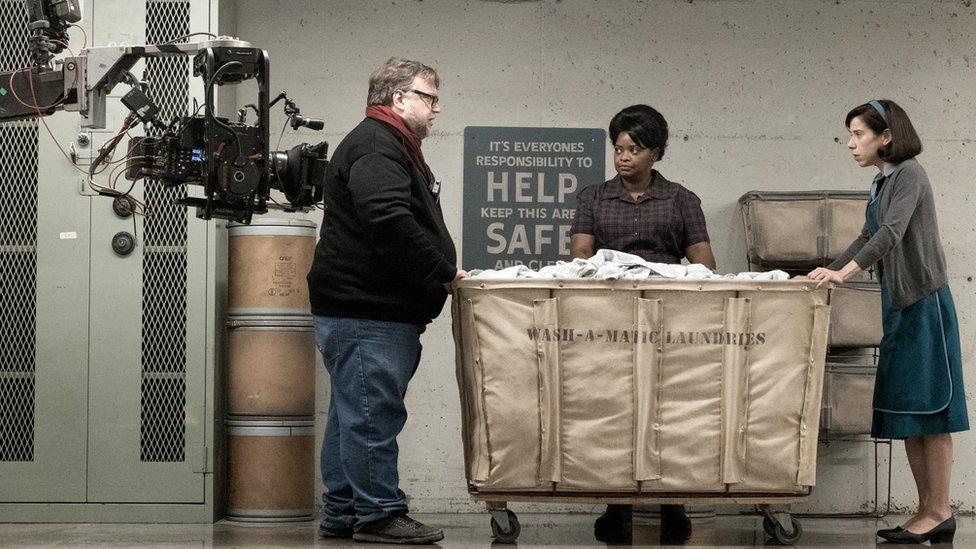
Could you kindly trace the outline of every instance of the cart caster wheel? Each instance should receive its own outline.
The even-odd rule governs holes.
[[[763,527],[766,533],[780,544],[787,545],[792,545],[796,543],[802,535],[802,528],[800,523],[794,517],[789,517],[793,532],[787,533],[783,525],[773,519],[769,516],[765,516],[763,520]]]
[[[774,537],[775,533],[774,521],[768,516],[764,516],[762,522],[763,528],[766,534],[771,537]]]
[[[515,543],[520,533],[520,524],[515,513],[510,510],[506,510],[508,522],[508,529],[504,529],[494,517],[492,517],[490,523],[493,537],[496,542],[503,543]]]

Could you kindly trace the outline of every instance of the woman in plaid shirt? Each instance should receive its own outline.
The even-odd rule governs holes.
[[[614,166],[619,174],[605,182],[587,186],[578,193],[576,212],[571,232],[571,253],[573,258],[590,258],[599,249],[610,249],[637,255],[650,262],[678,264],[686,257],[690,263],[700,263],[712,270],[716,268],[700,200],[695,194],[681,185],[666,179],[652,167],[664,154],[668,137],[667,123],[661,113],[646,105],[635,105],[624,109],[612,118],[609,127],[609,138],[614,148]],[[596,539],[607,542],[630,542],[632,529],[632,505],[608,505],[607,512],[596,520],[594,528]],[[691,525],[682,505],[661,505],[662,535],[667,530],[672,541],[681,542],[690,535]]]
[[[700,199],[692,192],[681,185],[668,180],[652,166],[663,157],[668,137],[668,124],[659,112],[646,105],[635,105],[624,109],[612,118],[609,127],[609,138],[614,148],[614,166],[619,174],[605,182],[587,186],[578,193],[576,212],[571,232],[571,253],[573,258],[589,258],[599,249],[611,249],[637,255],[650,262],[676,264],[686,257],[690,263],[699,263],[714,271],[715,265]]]

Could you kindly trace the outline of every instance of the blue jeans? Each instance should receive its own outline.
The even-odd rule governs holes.
[[[396,439],[407,419],[404,399],[408,385],[419,363],[421,352],[420,336],[426,328],[421,325],[363,319],[314,316],[316,342],[331,378],[330,406],[320,464],[326,490],[323,495],[324,511],[323,524],[333,528],[362,525],[407,510],[405,495],[398,487],[399,479],[397,467],[398,447]]]

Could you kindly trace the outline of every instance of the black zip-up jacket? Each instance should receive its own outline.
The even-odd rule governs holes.
[[[456,273],[456,249],[445,225],[438,200],[419,171],[413,168],[401,137],[381,122],[367,118],[348,134],[335,150],[326,173],[324,188],[325,211],[308,283],[312,312],[316,315],[426,324],[440,313],[448,295],[443,283],[452,281]]]

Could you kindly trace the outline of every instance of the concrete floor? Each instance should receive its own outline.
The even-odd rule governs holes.
[[[0,547],[144,547],[171,548],[194,547],[377,547],[373,545],[320,539],[316,535],[316,522],[269,525],[260,525],[222,521],[212,525],[138,524],[0,524]],[[518,541],[519,547],[606,547],[592,538],[592,523],[597,515],[579,514],[519,514],[523,532]],[[903,517],[890,516],[884,519],[800,519],[804,533],[797,547],[874,548],[881,540],[874,535],[876,529],[899,524]],[[692,537],[683,545],[691,547],[758,547],[773,544],[765,539],[760,518],[749,516],[720,516],[694,520]],[[443,547],[492,547],[487,514],[445,515],[416,514],[417,519],[444,529],[446,537],[439,545]],[[674,545],[661,542],[661,530],[656,524],[635,525],[632,546],[661,547]],[[953,546],[961,548],[976,548],[976,517],[958,517],[959,530]],[[494,544],[501,548],[514,546]]]

